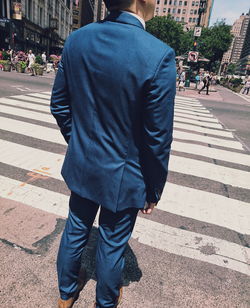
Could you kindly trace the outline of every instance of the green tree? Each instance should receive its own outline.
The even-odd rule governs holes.
[[[146,27],[147,31],[159,39],[166,43],[175,50],[177,56],[187,51],[188,47],[190,43],[188,35],[184,32],[182,24],[178,23],[174,20],[172,19],[171,15],[167,15],[169,16],[157,16],[152,19],[146,23]]]
[[[232,63],[230,63],[227,68],[227,73],[231,75],[235,74],[236,68],[237,67],[236,64]]]
[[[221,61],[224,53],[228,50],[231,44],[233,37],[230,32],[232,26],[226,25],[224,21],[220,21],[209,28],[203,28],[201,37],[197,40],[198,44],[198,51],[202,53],[202,55],[210,60],[209,64],[210,68],[217,67],[217,63]]]

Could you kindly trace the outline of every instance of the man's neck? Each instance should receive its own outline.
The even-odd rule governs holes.
[[[134,11],[129,9],[127,9],[122,11],[125,12],[132,14],[130,15],[133,15],[139,19],[139,20],[142,24],[145,30],[146,26],[145,21],[142,15],[139,11],[137,12]]]

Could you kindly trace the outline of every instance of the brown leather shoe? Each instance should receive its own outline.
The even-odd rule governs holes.
[[[114,306],[115,308],[119,306],[118,305],[121,303],[123,292],[123,288],[121,287],[119,291],[119,296],[118,296],[116,305]],[[93,307],[94,308],[96,308],[96,302]]]
[[[74,295],[74,296],[70,298],[67,300],[62,300],[61,297],[58,301],[58,308],[72,308],[74,304],[77,300],[79,296],[79,294],[82,290],[86,282],[87,274],[86,276],[86,271],[85,269],[81,269],[79,274],[78,281],[78,286],[77,290]]]

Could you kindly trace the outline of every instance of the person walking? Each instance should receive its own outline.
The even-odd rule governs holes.
[[[211,77],[208,73],[208,75],[204,76],[203,81],[203,86],[198,92],[200,95],[201,93],[205,88],[206,90],[206,95],[209,95],[209,89],[211,81]]]
[[[81,255],[87,243],[92,226],[98,210],[100,208],[97,248],[96,252],[96,296],[94,306],[98,308],[117,307],[121,297],[122,273],[124,266],[124,253],[134,227],[139,209],[144,215],[151,214],[160,199],[168,175],[168,164],[172,139],[174,107],[174,101],[176,90],[176,76],[175,53],[169,46],[145,31],[145,22],[154,16],[155,0],[104,0],[110,14],[102,21],[90,24],[72,33],[66,41],[51,95],[51,111],[55,118],[68,145],[67,152],[62,169],[62,174],[71,192],[68,217],[61,240],[57,260],[57,268],[60,297],[58,301],[58,308],[68,308],[72,307],[84,285],[84,272],[81,268]]]
[[[250,79],[248,79],[245,83],[244,88],[242,94],[245,94],[245,92],[247,96],[249,94],[250,86]]]
[[[33,50],[29,50],[27,60],[28,58],[28,69],[31,74],[31,76],[35,76],[34,71],[33,64],[34,66],[35,60],[35,56],[32,51]]]

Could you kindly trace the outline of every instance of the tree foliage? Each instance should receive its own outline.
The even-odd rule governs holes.
[[[148,22],[147,23],[147,31],[172,47],[175,51],[176,55],[180,55],[192,50],[193,50],[194,46],[194,31],[192,30],[184,32],[182,23],[178,23],[169,16],[159,16],[155,17]],[[206,58],[210,59],[210,69],[217,66],[218,62],[220,62],[223,56],[223,53],[227,51],[231,44],[233,38],[230,32],[231,28],[229,25],[226,25],[224,20],[219,21],[209,28],[203,28],[201,36],[197,40],[197,50]]]

